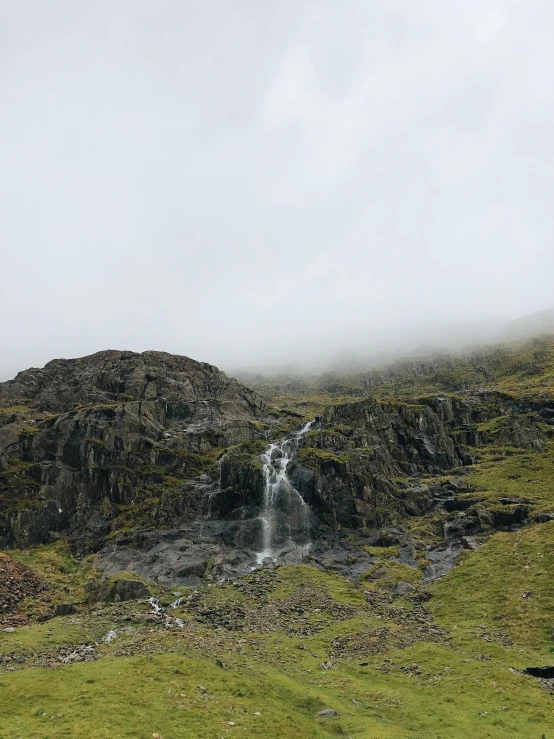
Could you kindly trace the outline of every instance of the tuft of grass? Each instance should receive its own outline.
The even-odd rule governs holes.
[[[321,464],[328,463],[332,463],[340,465],[344,465],[348,461],[348,456],[340,456],[331,452],[311,447],[302,447],[298,452],[298,461],[305,466],[319,468]]]
[[[12,406],[0,408],[0,415],[22,414],[31,413],[32,409],[27,406],[23,405],[14,405]]]

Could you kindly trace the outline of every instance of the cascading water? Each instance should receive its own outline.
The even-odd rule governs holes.
[[[308,423],[291,438],[280,442],[270,443],[266,451],[262,456],[264,481],[264,501],[263,508],[259,517],[263,523],[263,538],[262,551],[256,556],[259,565],[267,558],[275,560],[285,552],[295,549],[300,549],[307,553],[310,543],[309,510],[301,495],[294,487],[288,477],[287,470],[289,463],[295,459],[298,451],[300,439],[308,432],[314,422]]]

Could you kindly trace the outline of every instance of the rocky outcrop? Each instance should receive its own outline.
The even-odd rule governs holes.
[[[395,481],[400,478],[440,474],[450,469],[472,463],[475,459],[458,440],[454,431],[460,426],[482,419],[487,414],[481,404],[458,401],[448,398],[428,398],[419,403],[381,403],[370,399],[328,407],[321,420],[320,428],[306,436],[293,477],[297,486],[320,520],[332,526],[365,527],[380,526],[405,513],[420,515],[433,506],[433,499],[426,489],[416,486],[404,492]]]
[[[553,430],[549,412],[551,401],[545,399],[543,405],[534,401],[533,409],[520,416],[513,397],[497,392],[482,392],[455,396],[427,396],[407,401],[379,402],[370,398],[328,407],[320,420],[319,427],[306,436],[291,476],[295,485],[312,508],[318,520],[330,526],[356,528],[382,526],[406,515],[423,515],[439,503],[464,506],[464,500],[457,498],[454,504],[454,492],[469,492],[472,486],[461,476],[452,478],[446,486],[430,489],[424,484],[406,484],[402,480],[442,475],[455,468],[459,473],[475,462],[480,448],[492,444],[541,451]]]
[[[174,414],[187,417],[195,412],[187,405],[215,401],[232,405],[234,410],[226,416],[248,418],[259,411],[261,400],[259,396],[211,365],[164,352],[149,351],[139,354],[134,352],[108,350],[78,359],[59,359],[51,361],[41,369],[30,369],[19,373],[14,380],[0,384],[0,399],[5,407],[9,403],[30,401],[35,410],[63,413],[73,406],[95,406],[112,403],[123,404],[128,402],[162,400],[172,404]]]
[[[92,580],[87,583],[85,587],[89,603],[108,602],[121,602],[146,598],[150,596],[150,590],[142,581],[134,579],[120,578],[113,580]]]
[[[0,385],[0,546],[37,544],[47,540],[49,532],[74,529],[86,548],[96,548],[110,530],[111,521],[132,511],[130,518],[163,521],[178,517],[199,518],[219,475],[218,459],[227,448],[262,438],[262,422],[268,419],[262,398],[209,364],[160,352],[142,353],[108,351],[75,360],[54,360],[41,369],[21,371],[14,380]]]

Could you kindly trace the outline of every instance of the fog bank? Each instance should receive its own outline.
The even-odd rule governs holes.
[[[427,3],[306,0],[276,3],[122,0],[85,3],[0,0],[0,239],[4,280],[0,294],[0,379],[55,357],[80,356],[107,348],[163,350],[188,355],[229,369],[295,363],[319,365],[347,352],[363,356],[426,344],[462,344],[501,333],[504,324],[552,305],[554,181],[552,177],[554,104],[554,4],[541,0],[524,3],[471,0]]]

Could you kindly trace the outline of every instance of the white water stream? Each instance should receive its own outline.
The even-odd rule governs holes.
[[[158,616],[162,616],[166,610],[166,609],[159,605],[159,600],[153,597],[151,597],[147,600],[151,607],[154,614]],[[166,625],[174,621],[179,628],[184,628],[185,624],[183,620],[176,617],[172,617],[166,614]],[[178,608],[185,599],[184,597],[181,597],[176,600],[170,604],[170,608],[174,609]]]
[[[275,560],[285,552],[301,549],[307,554],[310,544],[310,531],[308,507],[300,494],[293,486],[287,474],[289,463],[296,459],[300,440],[310,429],[314,421],[308,423],[292,437],[283,441],[270,443],[266,451],[262,456],[264,481],[264,504],[259,517],[263,523],[263,538],[262,551],[257,554],[257,561],[260,565],[266,557]]]

